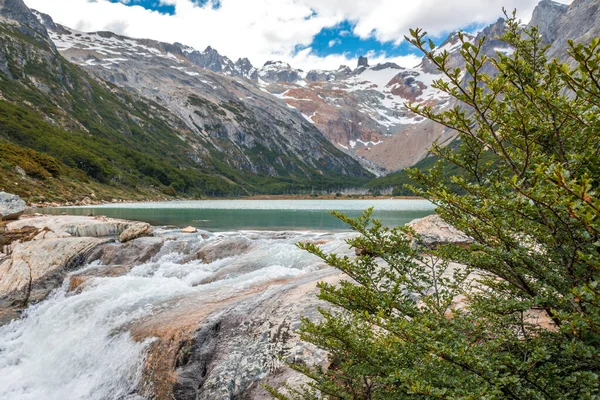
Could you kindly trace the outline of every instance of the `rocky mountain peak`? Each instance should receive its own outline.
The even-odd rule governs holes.
[[[368,58],[363,56],[360,56],[358,60],[357,68],[358,67],[367,67],[369,66],[368,62]]]
[[[555,2],[551,0],[542,0],[533,11],[532,18],[529,24],[531,26],[537,26],[544,42],[546,43],[550,43],[557,39],[558,25],[557,23],[559,18],[566,14],[569,9],[568,5]]]
[[[187,59],[199,67],[211,70],[215,72],[220,72],[232,75],[234,74],[235,68],[233,62],[226,57],[220,55],[218,51],[209,46],[202,52],[195,50],[190,52],[186,52]]]
[[[0,0],[0,16],[10,20],[18,22],[20,25],[20,32],[38,41],[49,45],[52,49],[54,46],[49,38],[46,28],[41,19],[35,16],[32,12],[25,4],[22,0]]]
[[[35,10],[31,10],[34,15],[36,16],[38,21],[48,30],[53,32],[57,32],[62,34],[70,32],[60,24],[55,24],[53,20],[49,15],[39,12]]]
[[[239,58],[235,63],[235,68],[236,72],[243,76],[245,76],[251,79],[256,79],[257,72],[248,58]]]
[[[373,67],[372,66],[372,70],[377,71],[385,69],[399,69],[397,70],[404,69],[397,64],[392,62],[387,62],[385,63],[380,63]]]
[[[295,82],[301,80],[304,74],[302,70],[295,69],[285,62],[281,61],[268,61],[258,70],[258,75],[264,82]]]

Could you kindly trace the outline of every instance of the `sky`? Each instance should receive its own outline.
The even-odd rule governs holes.
[[[234,61],[241,57],[247,57],[257,67],[270,60],[280,60],[307,71],[313,69],[336,69],[341,65],[355,66],[359,56],[366,55],[371,65],[381,62],[395,62],[401,66],[410,67],[418,64],[421,57],[404,38],[411,28],[422,27],[438,45],[449,33],[458,30],[476,32],[501,17],[503,7],[509,10],[517,9],[519,18],[527,23],[538,0],[24,0],[29,7],[50,15],[57,23],[82,31],[108,30],[122,35],[139,38],[148,38],[171,43],[178,42],[202,50],[211,46]],[[567,4],[572,0],[558,0]]]

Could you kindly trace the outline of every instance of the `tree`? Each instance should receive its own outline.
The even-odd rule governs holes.
[[[431,151],[441,159],[439,165],[428,172],[412,171],[412,177],[424,187],[415,191],[435,203],[440,217],[475,239],[469,248],[448,245],[433,249],[414,246],[414,232],[404,227],[387,229],[368,212],[356,220],[335,213],[360,235],[348,243],[363,250],[356,259],[327,254],[311,243],[299,245],[351,277],[338,285],[320,284],[320,298],[332,304],[331,309],[321,309],[321,321],[303,320],[301,338],[329,352],[329,367],[292,365],[313,380],[307,386],[288,388],[287,394],[269,389],[278,398],[380,399],[429,398],[458,399],[588,399],[600,397],[600,200],[597,193],[600,174],[600,38],[592,39],[588,45],[569,43],[569,64],[547,60],[537,28],[522,28],[513,14],[501,39],[515,51],[510,55],[498,53],[493,59],[482,54],[484,39],[472,44],[460,38],[467,72],[447,67],[448,53],[437,54],[422,30],[411,31],[410,42],[426,54],[446,77],[434,84],[462,104],[444,112],[437,112],[430,107],[410,106],[414,112],[456,130],[461,138],[458,148],[450,149],[434,145]],[[462,190],[452,191],[442,176],[443,165],[459,166],[464,172],[451,179]],[[468,266],[455,269],[453,261]]]

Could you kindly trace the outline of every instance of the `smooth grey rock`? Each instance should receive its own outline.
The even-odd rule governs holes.
[[[23,179],[27,178],[27,174],[26,173],[20,166],[16,166],[15,168],[15,172],[20,175],[21,179]]]
[[[0,191],[0,219],[9,220],[16,219],[25,211],[26,203],[19,196],[12,194]]]

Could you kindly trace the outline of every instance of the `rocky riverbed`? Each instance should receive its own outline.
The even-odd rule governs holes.
[[[5,242],[0,257],[0,364],[0,396],[18,399],[101,399],[105,398],[212,399],[268,399],[261,385],[267,383],[278,387],[285,381],[298,384],[305,378],[287,367],[285,360],[327,364],[325,354],[313,346],[300,341],[296,332],[302,316],[318,318],[317,306],[327,307],[316,298],[318,281],[334,283],[344,278],[339,272],[324,265],[315,257],[297,248],[294,243],[305,241],[317,242],[326,251],[353,256],[354,252],[344,241],[354,233],[249,231],[214,233],[202,231],[187,233],[177,230],[152,227],[145,223],[98,217],[52,216],[24,216],[5,224],[3,236]],[[421,225],[429,230],[428,245],[462,239],[434,216],[413,224],[417,231]]]

